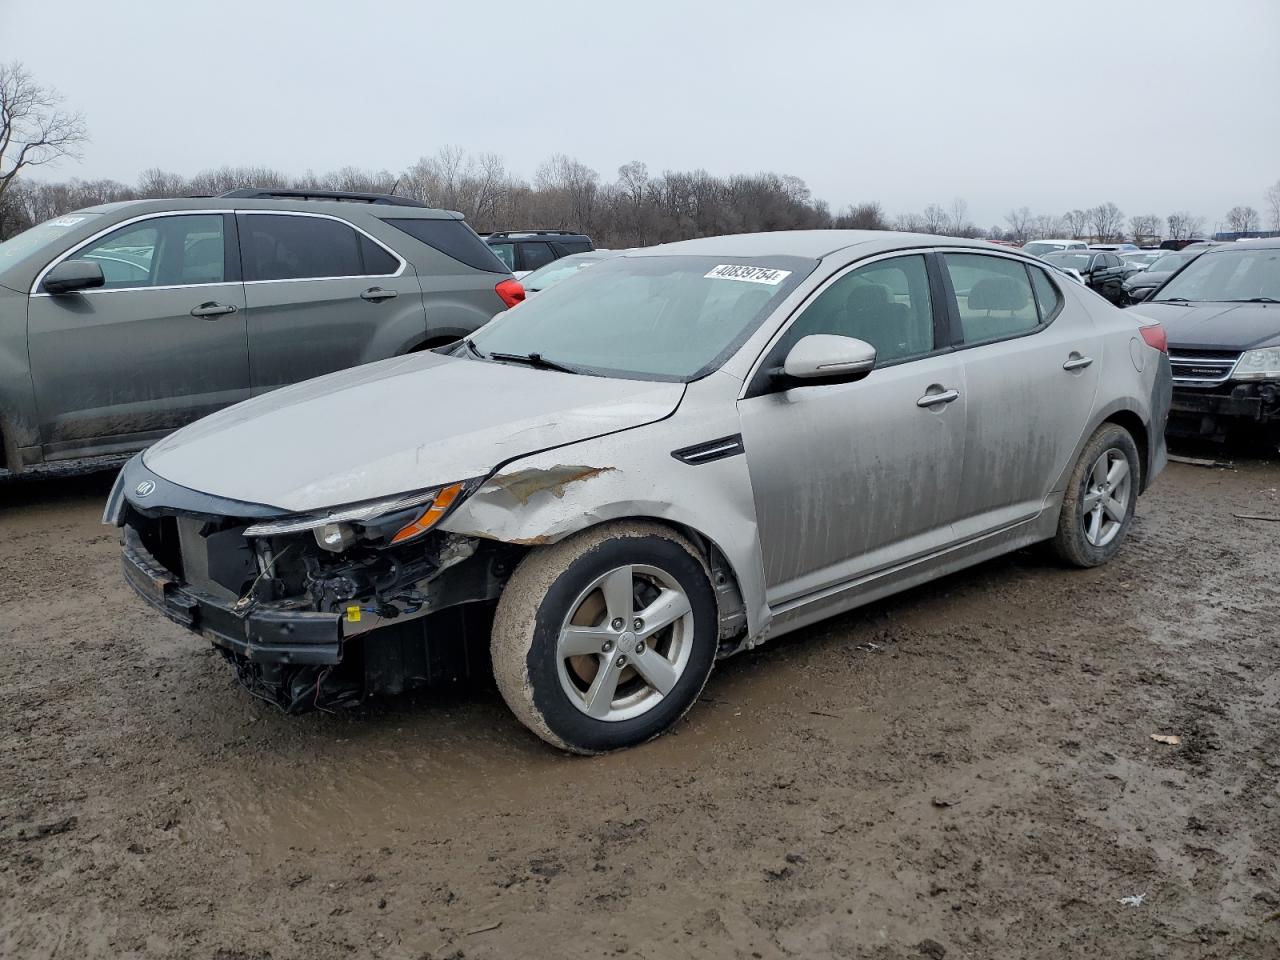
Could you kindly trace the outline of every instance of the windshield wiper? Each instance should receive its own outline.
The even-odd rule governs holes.
[[[1251,298],[1229,300],[1224,302],[1243,303],[1280,303],[1280,300],[1267,296],[1260,296]]]
[[[462,341],[471,353],[478,358],[483,359],[488,359],[488,356],[479,349],[469,337],[465,337]]]
[[[492,360],[522,363],[532,367],[574,374],[578,373],[578,371],[543,357],[540,353],[534,352],[527,354],[515,354],[494,352],[489,354],[488,358]]]
[[[1150,301],[1151,302],[1175,303],[1186,304],[1191,302],[1188,298],[1182,297],[1172,297],[1170,298],[1162,298]]]

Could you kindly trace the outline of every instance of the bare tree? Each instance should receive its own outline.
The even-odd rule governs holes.
[[[931,234],[942,234],[947,230],[950,220],[948,213],[941,205],[935,203],[927,205],[921,218],[921,222],[924,232]]]
[[[1065,230],[1061,218],[1050,214],[1038,214],[1032,220],[1030,229],[1032,234],[1037,237],[1057,237]]]
[[[1089,220],[1094,234],[1099,242],[1107,242],[1111,240],[1118,239],[1122,236],[1123,222],[1124,215],[1114,203],[1107,202],[1088,210]]]
[[[1086,211],[1077,208],[1069,211],[1063,216],[1063,222],[1072,239],[1080,239],[1084,237],[1088,229],[1089,216]]]
[[[1178,240],[1190,238],[1201,231],[1203,224],[1203,218],[1184,210],[1171,213],[1166,220],[1170,239]]]
[[[1008,232],[1012,241],[1019,244],[1025,243],[1030,238],[1029,234],[1033,224],[1033,216],[1029,207],[1023,206],[1006,214],[1005,219],[1009,229]]]
[[[64,98],[56,91],[39,85],[20,63],[0,64],[0,199],[21,170],[67,158],[78,158],[80,146],[87,140],[87,131],[80,113],[68,113],[59,108]]]
[[[1232,232],[1241,233],[1248,233],[1258,229],[1259,216],[1257,210],[1250,206],[1235,206],[1226,215],[1227,222]]]
[[[1129,227],[1131,236],[1134,243],[1140,245],[1147,241],[1158,240],[1160,236],[1161,219],[1158,215],[1149,214],[1145,215],[1136,215],[1130,218]]]
[[[1280,180],[1268,188],[1265,194],[1267,209],[1272,230],[1280,231]]]
[[[850,206],[843,212],[833,218],[833,228],[844,229],[886,230],[889,226],[879,202],[865,202]]]

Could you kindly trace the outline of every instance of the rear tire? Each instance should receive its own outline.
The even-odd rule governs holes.
[[[1117,553],[1127,534],[1135,512],[1138,493],[1141,484],[1140,465],[1136,443],[1128,431],[1114,423],[1104,423],[1088,441],[1072,473],[1065,493],[1057,531],[1052,543],[1055,553],[1065,562],[1084,569],[1108,562]]]
[[[495,679],[505,701],[520,722],[548,743],[573,753],[594,754],[639,744],[667,731],[693,705],[707,680],[715,658],[718,638],[717,608],[706,567],[691,543],[673,531],[654,523],[618,522],[583,531],[553,545],[534,549],[519,564],[500,596],[492,630],[491,647]]]

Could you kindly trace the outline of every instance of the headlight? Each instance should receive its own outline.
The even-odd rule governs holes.
[[[294,516],[252,525],[243,532],[246,537],[267,537],[312,531],[319,547],[334,552],[342,552],[360,538],[387,543],[401,543],[425,533],[434,526],[469,489],[469,482],[459,482],[442,487],[405,495],[338,508],[322,513]]]
[[[1232,379],[1245,380],[1280,379],[1280,346],[1246,351],[1239,360],[1232,375]]]

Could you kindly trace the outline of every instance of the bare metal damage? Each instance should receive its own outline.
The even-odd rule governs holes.
[[[672,457],[671,451],[735,431],[738,423],[733,407],[709,402],[718,393],[715,375],[690,386],[679,417],[532,455],[505,464],[440,526],[456,534],[522,545],[546,545],[576,532],[608,521],[645,518],[666,522],[690,533],[706,554],[720,608],[721,637],[725,638],[746,629],[746,643],[754,643],[767,631],[769,617],[751,484],[745,456],[736,456],[693,467]],[[718,383],[720,391],[733,384]]]

